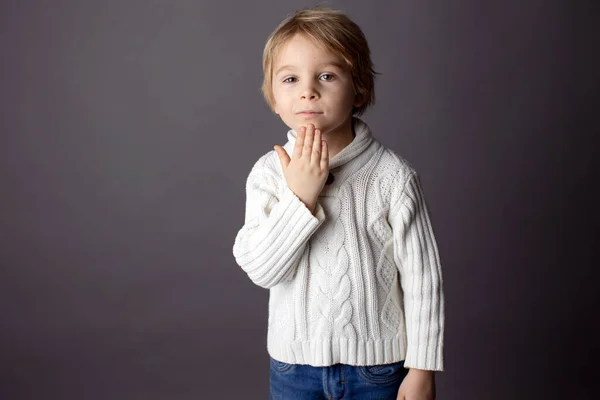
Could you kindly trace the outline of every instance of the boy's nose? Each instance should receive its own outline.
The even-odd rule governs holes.
[[[304,99],[315,99],[318,97],[318,93],[316,91],[312,90],[303,90],[301,94],[301,98]]]
[[[304,99],[313,99],[318,98],[319,95],[317,91],[312,84],[307,84],[306,86],[301,89],[301,98]]]

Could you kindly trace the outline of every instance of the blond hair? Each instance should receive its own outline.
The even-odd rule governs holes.
[[[340,55],[345,61],[351,73],[354,92],[358,100],[362,103],[360,107],[353,107],[352,114],[359,116],[371,105],[375,102],[374,82],[376,73],[373,68],[368,43],[360,27],[340,11],[321,6],[299,10],[284,19],[268,38],[263,53],[263,80],[261,91],[269,107],[273,110],[275,102],[272,90],[273,64],[281,46],[294,36],[300,34],[322,45],[332,53]]]

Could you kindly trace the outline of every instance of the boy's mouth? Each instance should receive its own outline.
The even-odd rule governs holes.
[[[322,112],[310,111],[303,111],[296,114],[304,116],[310,116],[322,114]]]

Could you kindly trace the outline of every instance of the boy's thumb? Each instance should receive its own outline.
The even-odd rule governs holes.
[[[279,157],[280,162],[284,170],[286,169],[290,161],[290,158],[286,151],[280,146],[275,144],[274,149],[277,153]]]

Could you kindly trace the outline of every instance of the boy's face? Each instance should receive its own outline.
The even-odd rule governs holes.
[[[323,133],[340,130],[350,129],[352,106],[360,106],[360,102],[356,102],[350,72],[341,56],[331,53],[324,48],[315,44],[301,35],[297,34],[281,47],[278,56],[274,61],[272,90],[275,102],[274,109],[286,125],[298,132],[301,126],[307,126],[310,122]]]

